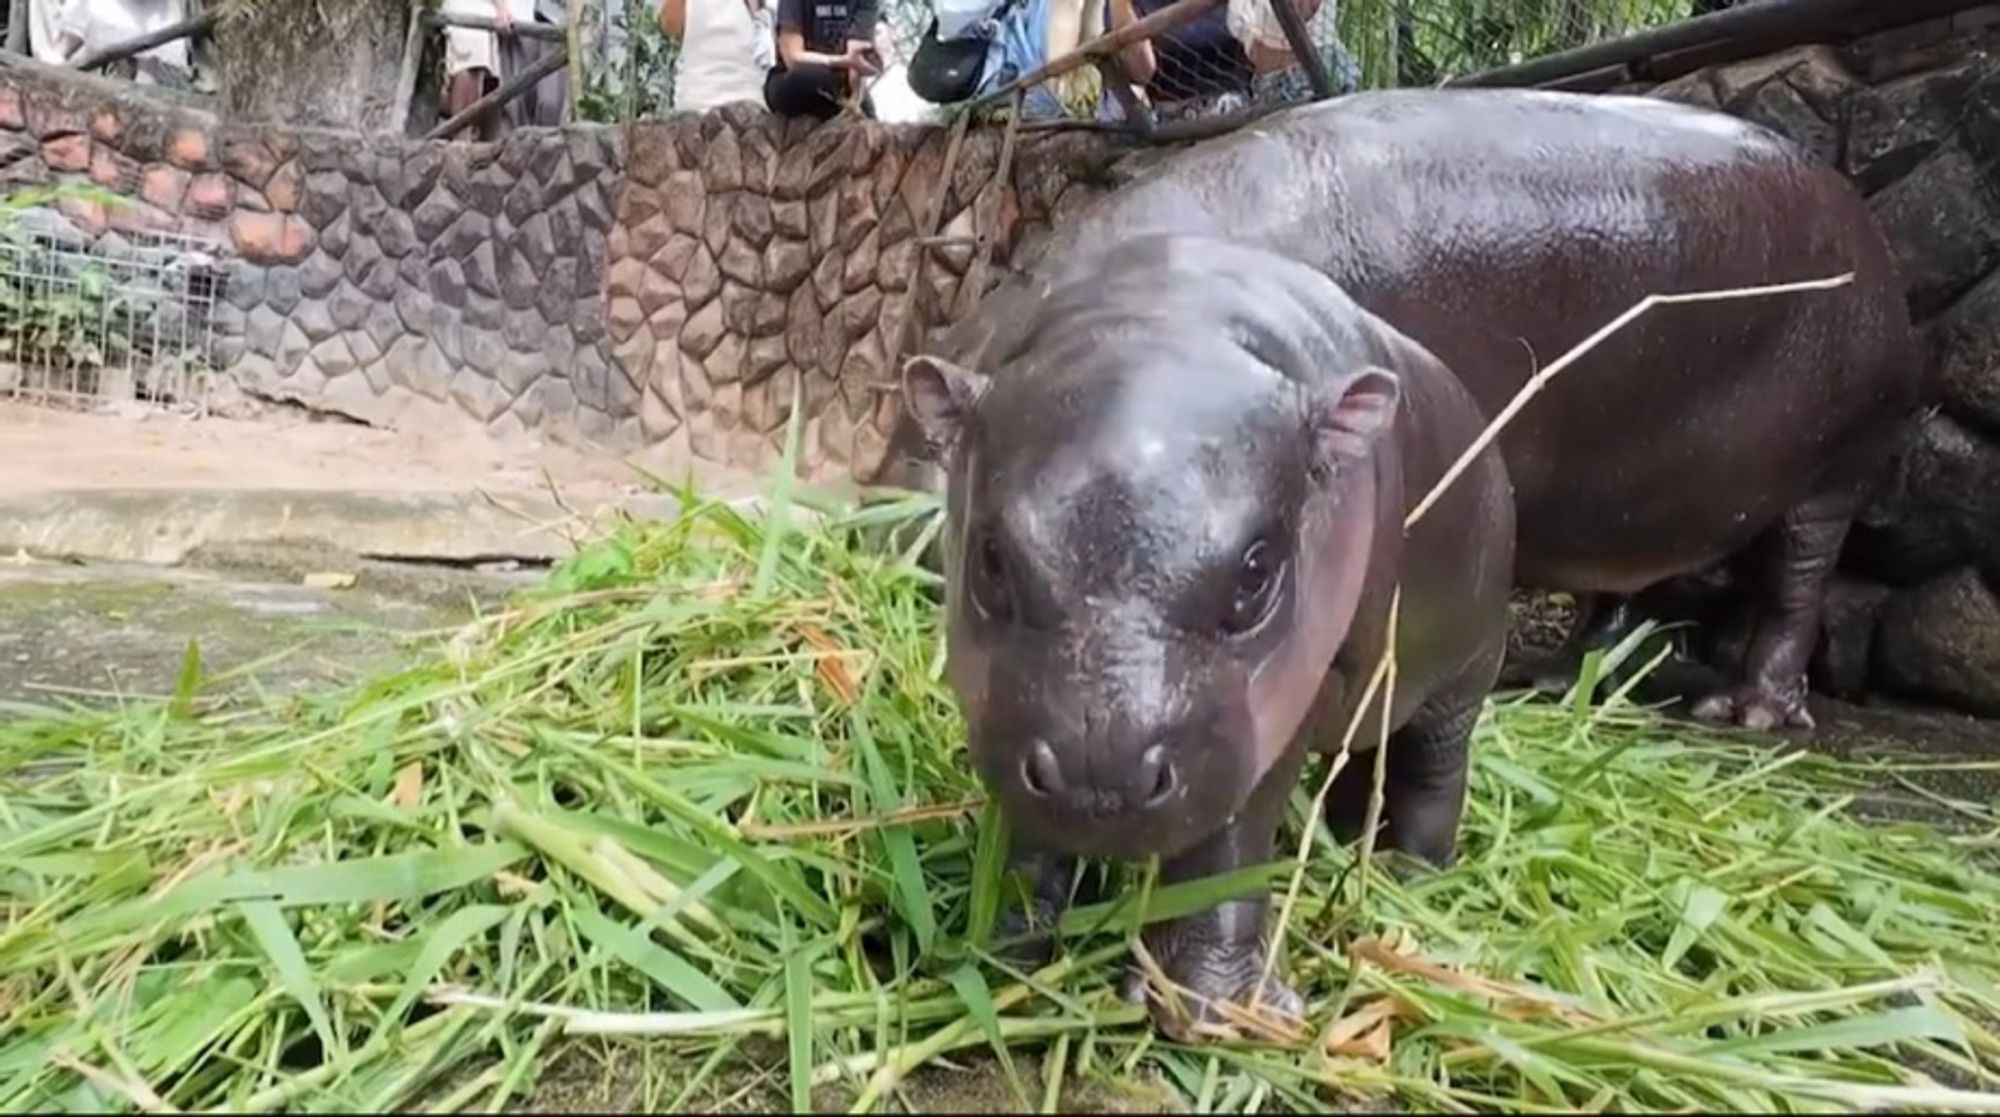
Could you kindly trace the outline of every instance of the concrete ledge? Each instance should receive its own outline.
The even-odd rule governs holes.
[[[199,548],[267,544],[298,544],[330,547],[358,556],[446,562],[470,562],[503,558],[549,562],[573,552],[574,541],[587,538],[617,510],[639,518],[669,517],[679,512],[679,502],[668,496],[633,496],[603,505],[565,508],[546,496],[452,492],[413,493],[244,490],[164,491],[135,489],[54,491],[0,499],[0,556],[23,551],[33,557],[175,566]]]

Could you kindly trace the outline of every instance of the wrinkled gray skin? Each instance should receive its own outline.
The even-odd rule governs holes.
[[[1854,282],[1838,290],[1656,308],[1569,368],[1512,423],[1500,442],[1518,498],[1517,584],[1598,597],[1607,608],[1585,626],[1584,642],[1610,640],[1629,623],[1628,596],[1741,552],[1762,567],[1756,634],[1736,684],[1697,703],[1696,715],[1760,728],[1808,724],[1805,670],[1819,631],[1825,585],[1853,517],[1912,417],[1921,369],[1888,246],[1849,183],[1772,132],[1718,113],[1644,98],[1491,90],[1366,93],[1278,114],[1230,136],[1171,155],[1082,213],[937,348],[948,355],[970,353],[1011,331],[1042,289],[1127,237],[1146,231],[1204,232],[1279,250],[1326,272],[1363,306],[1432,352],[1458,375],[1489,415],[1505,407],[1531,375],[1649,294],[1740,288],[1855,273]],[[894,438],[881,480],[908,488],[937,484],[905,450],[916,435],[907,428]]]
[[[905,367],[905,396],[929,457],[947,473],[946,572],[949,676],[967,718],[970,756],[1009,820],[1013,860],[1036,897],[1008,926],[1044,931],[1063,905],[1078,856],[1161,860],[1169,883],[1268,861],[1280,810],[1309,749],[1336,749],[1386,644],[1392,595],[1401,587],[1383,844],[1435,864],[1451,860],[1465,792],[1468,736],[1503,657],[1513,526],[1512,498],[1498,453],[1489,448],[1405,538],[1402,521],[1485,425],[1468,393],[1434,357],[1358,307],[1320,272],[1261,250],[1198,237],[1131,239],[1029,307],[971,368],[920,356]],[[1145,942],[1168,976],[1195,993],[1195,1016],[1213,1016],[1213,1001],[1250,1002],[1264,972],[1266,903],[1244,898],[1148,931]],[[1350,763],[1328,809],[1333,827],[1352,838],[1363,821],[1372,763]],[[1379,700],[1353,746],[1362,753],[1381,739]],[[1297,997],[1274,979],[1261,1000],[1294,1011]]]

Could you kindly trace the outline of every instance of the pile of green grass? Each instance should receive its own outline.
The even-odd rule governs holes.
[[[307,698],[222,701],[193,656],[175,695],[102,710],[16,711],[0,726],[0,1108],[24,1109],[481,1110],[534,1104],[549,1069],[601,1063],[644,1105],[901,1108],[910,1074],[947,1057],[985,1059],[1007,1105],[1053,1107],[1076,1084],[1142,1080],[1203,1111],[1319,1110],[1365,1102],[1449,1110],[1993,1108],[2000,1085],[2000,837],[1991,805],[1952,803],[1963,829],[1865,823],[1843,808],[1884,773],[1702,739],[1628,705],[1497,703],[1481,727],[1461,864],[1450,872],[1400,885],[1315,829],[1283,939],[1288,968],[1311,1004],[1303,1032],[1185,1046],[1167,1043],[1116,990],[1137,927],[1246,887],[1290,888],[1289,861],[1222,883],[1122,889],[1122,900],[1070,913],[1058,961],[1031,975],[986,953],[1001,889],[999,828],[966,765],[942,666],[935,579],[911,559],[936,528],[935,509],[913,502],[762,518],[699,502],[676,522],[629,525],[563,564],[541,590],[443,640],[407,672]],[[1310,805],[1300,788],[1287,850]]]

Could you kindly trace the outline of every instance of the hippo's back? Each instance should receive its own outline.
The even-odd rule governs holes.
[[[1039,273],[1083,266],[1107,245],[1141,232],[1197,230],[1275,248],[1313,264],[1455,371],[1490,415],[1506,405],[1532,375],[1648,295],[1736,289],[1853,274],[1852,282],[1835,290],[1659,307],[1592,350],[1523,411],[1501,441],[1519,498],[1523,581],[1579,589],[1628,590],[1723,557],[1803,498],[1848,450],[1909,409],[1919,374],[1895,265],[1861,198],[1844,179],[1771,131],[1715,112],[1638,97],[1471,90],[1367,93],[1289,111],[1169,158],[1084,212],[1032,267]]]

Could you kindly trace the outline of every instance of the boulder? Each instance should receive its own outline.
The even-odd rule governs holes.
[[[1909,697],[1942,703],[1979,716],[2000,716],[2000,600],[1975,569],[1966,567],[1891,597],[1884,608],[1877,652],[1879,674],[1892,687]]]

